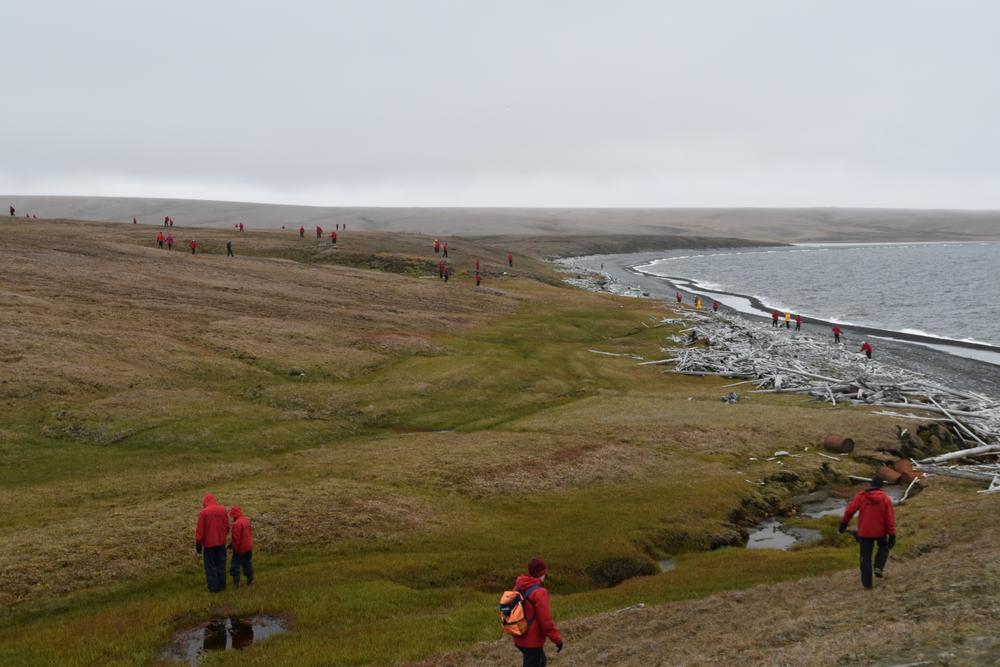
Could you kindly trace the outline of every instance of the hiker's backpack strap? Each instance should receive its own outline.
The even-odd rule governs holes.
[[[530,586],[523,591],[519,591],[525,600],[530,603],[534,606],[534,603],[530,599],[530,595],[536,590],[543,587],[539,584]]]

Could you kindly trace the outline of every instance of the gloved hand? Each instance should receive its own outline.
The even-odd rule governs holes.
[[[226,549],[227,551],[231,551],[232,549],[232,544],[231,542],[226,545]]]
[[[556,645],[557,649],[557,653],[561,652],[561,651],[563,647],[563,642],[557,642]]]
[[[841,522],[839,526],[838,530],[842,535],[847,529],[848,525],[849,524]]]
[[[887,548],[890,549],[894,548],[894,547],[896,543],[896,536],[894,535],[889,535],[887,538]]]
[[[197,555],[201,555],[203,550],[202,544],[200,543],[196,543],[196,547],[195,547]]]

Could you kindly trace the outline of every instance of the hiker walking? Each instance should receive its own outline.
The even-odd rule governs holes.
[[[796,326],[795,324],[795,328],[796,332],[801,330],[802,319],[800,314],[796,314],[795,318]]]
[[[166,237],[166,241],[167,247],[168,250],[172,250],[172,248],[174,244],[174,237],[169,232]]]
[[[555,644],[557,653],[563,649],[563,640],[552,618],[550,607],[550,596],[544,584],[548,571],[546,563],[540,558],[532,558],[528,565],[528,574],[519,576],[516,580],[514,590],[520,592],[526,600],[525,612],[528,623],[527,633],[519,637],[514,637],[514,643],[523,655],[523,667],[545,667],[547,660],[544,650],[545,640],[549,639]]]
[[[779,326],[778,321],[780,316],[779,311],[775,309],[772,313],[772,328],[776,328]]]
[[[681,305],[683,298],[682,294],[678,291],[676,291],[675,294],[676,302]]]
[[[330,235],[332,245],[336,245],[337,241],[337,232],[333,230]]]
[[[449,256],[448,253],[448,242],[444,242],[442,249],[443,253],[443,257],[446,258]]]
[[[868,341],[863,341],[862,345],[859,351],[866,355],[867,359],[871,359],[872,355],[873,349],[871,345]]]
[[[10,217],[15,217],[16,212],[15,207],[11,204],[9,207]]]
[[[438,269],[439,279],[443,279],[444,277],[445,265],[443,261],[439,261],[438,265]]]
[[[449,267],[445,266],[443,270],[443,279],[445,283],[447,283],[449,279],[450,275],[450,271]]]
[[[219,592],[225,589],[226,549],[227,538],[229,531],[229,522],[225,507],[219,504],[213,494],[206,494],[203,499],[203,508],[198,515],[195,534],[196,542],[196,553],[203,556],[207,587],[210,592]]]
[[[695,308],[700,310],[702,303],[701,298],[700,296],[695,298],[695,302],[694,304]]]
[[[240,222],[239,225],[239,230],[241,233],[244,232],[244,223]]]
[[[714,313],[717,313],[719,309],[720,305],[720,304],[717,300],[713,300],[713,304],[712,308]]]
[[[169,216],[165,216],[164,219],[163,226],[168,226],[169,222]]]
[[[304,233],[305,231],[304,226],[300,226],[299,232],[300,236],[300,238],[304,238]]]
[[[252,528],[248,519],[242,512],[239,506],[234,505],[229,513],[233,520],[232,531],[232,538],[229,547],[232,551],[230,571],[234,587],[238,587],[240,582],[240,575],[241,569],[248,585],[252,585],[254,576],[252,563],[253,541]]]
[[[315,230],[317,239],[321,239],[323,231],[324,230],[320,227],[322,226],[317,225]]]
[[[335,225],[335,231],[339,231],[340,229],[340,225],[341,224],[337,223]]]
[[[434,250],[435,254],[439,254],[440,253],[441,245],[439,240],[435,238],[433,245]]]
[[[157,235],[156,240],[157,243],[159,248],[162,249],[164,245],[165,238],[161,230]]]
[[[135,225],[137,224],[137,220],[136,217],[133,217],[133,225]]]
[[[840,327],[836,325],[832,327],[832,332],[834,336],[835,343],[839,345],[842,331]]]
[[[198,245],[196,240],[193,239],[189,241],[188,245],[191,250],[192,255],[196,254],[197,245]]]
[[[232,244],[231,240],[227,240],[226,246],[227,252],[227,256],[234,256],[234,254],[232,248]]]
[[[876,577],[882,577],[891,550],[896,544],[896,531],[894,511],[891,499],[882,491],[883,479],[877,475],[872,478],[870,487],[856,494],[845,509],[839,528],[839,533],[844,533],[854,513],[859,513],[857,535],[860,551],[861,584],[867,589],[871,589],[873,584],[872,552],[874,547],[878,547],[875,557],[874,572]]]
[[[507,257],[508,266],[512,268],[513,262],[513,256],[510,252],[509,254],[508,252]]]
[[[480,273],[476,270],[475,277],[475,281],[476,287],[479,287],[481,283],[481,277]]]
[[[784,317],[786,329],[790,329],[791,314],[790,311],[786,311]]]

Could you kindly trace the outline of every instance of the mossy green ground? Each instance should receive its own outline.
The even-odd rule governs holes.
[[[0,576],[6,590],[0,635],[0,664],[146,664],[158,657],[175,630],[215,614],[277,613],[291,618],[294,630],[238,654],[211,654],[204,664],[386,664],[420,658],[498,635],[494,601],[534,554],[550,562],[556,615],[566,619],[639,603],[655,604],[854,566],[854,549],[843,542],[785,553],[728,548],[707,552],[711,537],[730,528],[730,514],[759,488],[748,483],[791,469],[807,480],[818,474],[824,459],[806,456],[783,465],[750,459],[781,449],[813,448],[829,432],[846,432],[870,446],[891,442],[889,425],[875,416],[797,398],[758,395],[731,406],[719,402],[723,381],[671,376],[627,358],[593,354],[590,349],[655,357],[669,329],[652,325],[669,312],[657,303],[601,296],[553,286],[530,275],[494,276],[490,292],[458,291],[431,279],[341,268],[310,258],[275,265],[268,247],[239,266],[220,257],[135,259],[135,244],[111,242],[69,266],[58,257],[29,290],[6,274],[7,333],[44,323],[40,335],[70,355],[64,367],[37,339],[8,341],[4,353],[28,370],[5,378],[0,439]],[[255,587],[209,595],[193,545],[194,518],[207,491],[243,508],[256,526]],[[677,570],[599,589],[586,568],[610,556],[646,561],[674,555]],[[186,321],[184,308],[150,306],[149,273],[168,260],[173,302],[201,304]],[[136,287],[93,291],[107,262],[141,274]],[[319,276],[339,284],[337,291],[300,297],[318,306],[284,310],[282,300],[314,288]],[[268,280],[252,299],[224,285]],[[411,274],[422,249],[399,260]],[[214,282],[223,285],[207,297],[197,291]],[[64,277],[77,271],[78,289]]]

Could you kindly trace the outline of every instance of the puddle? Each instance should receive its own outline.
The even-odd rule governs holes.
[[[794,504],[798,507],[798,512],[802,517],[817,518],[828,516],[841,516],[843,512],[853,495],[867,487],[865,484],[851,489],[848,497],[840,497],[829,494],[826,490],[821,490],[793,499]],[[899,500],[905,492],[906,487],[899,485],[888,485],[883,487],[883,492],[892,499],[894,505],[898,504]]]
[[[288,624],[283,618],[272,616],[254,616],[243,618],[219,618],[210,620],[199,625],[176,633],[171,645],[163,652],[163,657],[171,661],[197,666],[202,656],[208,651],[242,650],[271,636],[288,631]]]
[[[675,560],[671,558],[669,558],[658,561],[658,565],[661,572],[668,572],[672,571],[676,568],[676,564]]]
[[[751,529],[746,547],[753,549],[775,549],[786,550],[796,545],[816,543],[822,540],[822,533],[814,529],[798,527],[785,527],[778,518],[772,517],[758,524]],[[799,517],[816,518],[831,516],[841,516],[850,499],[858,492],[868,487],[863,485],[845,491],[850,495],[843,497],[832,495],[827,489],[821,489],[809,494],[793,498],[792,502],[797,508]],[[887,486],[882,489],[892,500],[895,505],[905,492],[905,486]]]
[[[757,525],[751,530],[746,547],[752,549],[772,549],[787,550],[798,544],[807,544],[820,541],[823,537],[820,531],[812,529],[795,527],[790,528],[784,527],[778,519],[771,518]]]

